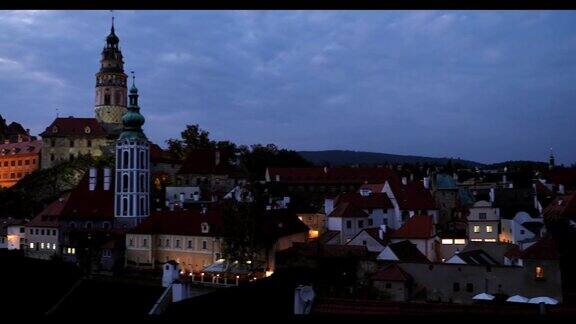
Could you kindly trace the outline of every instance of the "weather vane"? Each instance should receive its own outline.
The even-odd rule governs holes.
[[[133,71],[131,71],[132,76],[133,80],[133,84],[135,84],[135,72]]]

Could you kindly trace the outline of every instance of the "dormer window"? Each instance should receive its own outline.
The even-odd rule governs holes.
[[[204,233],[208,233],[209,231],[209,227],[208,223],[204,222],[202,223],[201,224],[201,232]]]
[[[57,126],[53,126],[52,129],[52,133],[57,133],[59,129],[58,128]]]
[[[88,126],[86,126],[84,130],[86,134],[90,134],[91,132],[91,128]]]

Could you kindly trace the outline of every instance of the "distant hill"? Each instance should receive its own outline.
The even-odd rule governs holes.
[[[357,164],[364,165],[372,165],[389,163],[394,164],[399,164],[406,163],[413,164],[417,163],[424,164],[424,163],[445,165],[451,158],[439,158],[416,156],[388,154],[384,153],[365,152],[342,150],[326,150],[324,151],[298,151],[299,154],[306,159],[315,164],[321,165],[327,163],[331,165],[353,165]],[[468,167],[482,167],[484,164],[472,161],[453,158],[453,163],[459,163]]]

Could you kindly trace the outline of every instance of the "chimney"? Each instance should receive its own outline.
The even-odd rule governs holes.
[[[402,185],[407,185],[407,179],[404,175],[401,180],[402,181]]]
[[[495,199],[495,192],[494,188],[490,188],[490,194],[489,192],[490,202],[493,203],[494,203]]]
[[[90,191],[94,191],[96,187],[97,177],[97,172],[96,168],[91,167],[89,170],[89,189]]]
[[[430,185],[430,178],[427,176],[423,178],[423,184],[425,189],[429,189]]]
[[[565,188],[563,184],[559,184],[558,191],[559,194],[565,194]]]
[[[219,165],[220,163],[220,153],[217,149],[215,152],[215,165]]]
[[[111,179],[111,169],[107,167],[105,168],[104,169],[104,183],[103,181],[104,190],[107,191],[110,189]]]
[[[384,232],[385,234],[387,229],[386,225],[381,225],[379,229],[379,236],[380,240],[383,240],[384,236]]]

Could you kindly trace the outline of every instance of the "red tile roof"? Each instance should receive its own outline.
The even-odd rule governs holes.
[[[103,183],[104,173],[103,169],[98,169],[96,186],[94,191],[89,191],[89,172],[86,172],[83,178],[78,185],[70,194],[68,201],[61,214],[61,219],[99,219],[114,220],[114,200],[115,196],[114,187],[114,172],[111,172],[110,186],[109,190],[104,190]]]
[[[68,193],[50,204],[45,208],[35,217],[28,223],[28,227],[59,227],[59,217],[64,209],[68,201],[70,194]]]
[[[394,252],[394,254],[399,258],[399,262],[420,263],[428,263],[430,262],[426,256],[418,249],[416,245],[408,240],[404,240],[396,243],[392,243],[387,246]]]
[[[42,140],[35,140],[37,141],[20,142],[4,144],[0,144],[0,157],[8,155],[8,156],[17,155],[37,155],[40,151],[42,147]]]
[[[227,164],[227,158],[214,149],[196,149],[184,160],[178,174],[227,174],[232,172],[232,168]],[[216,156],[220,154],[218,162]]]
[[[520,258],[523,259],[550,260],[558,260],[559,256],[555,239],[550,236],[548,236],[535,243],[527,248],[521,253]]]
[[[319,244],[315,242],[307,243],[302,243],[294,242],[291,248],[277,252],[277,255],[303,257],[315,257],[336,258],[365,257],[369,254],[367,249],[365,246],[343,245]]]
[[[412,276],[405,271],[396,264],[392,264],[387,267],[379,270],[371,277],[372,280],[377,281],[393,281],[404,282],[412,280]]]
[[[435,236],[435,229],[433,217],[428,215],[417,215],[408,219],[400,228],[390,235],[392,239],[393,238],[400,238],[423,239],[427,239],[431,238]]]
[[[277,241],[278,239],[295,234],[302,233],[308,234],[309,227],[300,220],[296,214],[286,209],[274,210],[266,211],[263,216],[258,222],[259,236],[266,242],[273,243]]]
[[[337,205],[335,209],[327,217],[350,218],[367,218],[370,216],[361,209],[352,203],[348,202],[344,202]]]
[[[209,210],[204,214],[199,210],[185,210],[165,211],[155,212],[136,227],[128,232],[132,234],[165,234],[176,235],[199,236],[217,236],[221,234],[223,222],[221,210],[217,209]],[[208,233],[202,233],[202,223],[208,223]]]
[[[430,191],[424,188],[422,182],[409,182],[406,186],[396,181],[391,181],[390,184],[392,190],[401,210],[432,210],[437,209],[434,199]]]
[[[72,116],[65,118],[56,118],[50,126],[48,126],[44,132],[39,135],[43,137],[57,137],[70,136],[93,137],[106,137],[107,133],[101,124],[94,118],[77,118]],[[88,126],[89,130],[89,133],[86,132]]]
[[[280,183],[295,184],[352,184],[375,183],[382,183],[391,178],[397,177],[395,171],[387,168],[363,168],[341,167],[270,167],[267,171],[272,182],[276,182],[276,176],[279,176]]]
[[[373,193],[367,196],[363,196],[358,193],[355,192],[351,193],[346,193],[338,195],[334,201],[334,205],[344,202],[349,202],[364,210],[369,209],[393,209],[392,203],[388,197],[386,193]]]
[[[168,151],[162,149],[159,145],[151,143],[150,148],[150,159],[152,163],[162,163],[179,164],[182,162],[181,161],[172,157]]]
[[[559,196],[553,201],[544,209],[542,213],[544,218],[551,220],[559,218],[563,218],[576,219],[576,191],[565,195]]]

